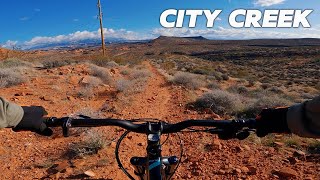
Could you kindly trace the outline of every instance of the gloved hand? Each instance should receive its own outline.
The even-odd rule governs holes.
[[[290,133],[290,131],[287,124],[287,114],[288,108],[275,108],[273,109],[263,109],[261,113],[257,116],[256,121],[257,129],[256,133],[258,137],[263,137],[270,133]]]
[[[24,111],[24,115],[22,119],[19,124],[15,127],[14,126],[13,131],[17,131],[15,132],[22,131],[30,131],[35,132],[41,135],[46,136],[50,136],[54,133],[53,132],[50,128],[49,129],[46,125],[43,120],[44,120],[44,116],[48,114],[47,113],[43,107],[37,106],[32,106],[26,107],[28,106],[22,106],[22,107]]]

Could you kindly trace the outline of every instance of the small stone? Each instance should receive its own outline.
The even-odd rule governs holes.
[[[236,146],[235,149],[236,152],[242,152],[243,150],[244,149],[239,146]]]
[[[306,156],[306,153],[302,152],[304,151],[297,150],[295,151],[294,151],[293,155],[296,157],[302,156]]]
[[[251,149],[248,145],[243,145],[243,148],[248,151],[252,150]]]
[[[288,160],[291,164],[295,164],[299,162],[300,160],[295,157],[289,157]]]
[[[69,162],[67,161],[62,161],[62,162],[58,164],[59,165],[55,168],[58,172],[62,172],[66,170],[66,168],[70,167],[69,166]]]
[[[113,149],[114,148],[116,147],[116,142],[112,141],[110,145]]]
[[[72,174],[73,173],[73,169],[71,168],[66,168],[66,170],[65,170],[67,174]]]
[[[74,97],[70,96],[67,96],[67,98],[70,102],[71,101],[75,100]]]
[[[248,174],[253,175],[255,175],[257,171],[257,168],[256,168],[252,166],[249,166],[247,167],[249,170]]]
[[[273,174],[275,174],[281,177],[286,178],[293,178],[298,176],[298,173],[294,170],[290,168],[286,167],[284,168],[283,168],[278,171],[273,171]]]
[[[213,140],[212,144],[214,149],[216,149],[221,150],[222,148],[222,146],[219,139],[213,139]]]
[[[235,170],[234,168],[234,173],[241,174],[242,173],[241,169],[237,168]]]
[[[223,175],[226,173],[225,171],[220,169],[218,172],[218,174]]]
[[[89,170],[87,171],[85,171],[84,174],[90,177],[93,177],[97,175],[93,172],[94,171]]]
[[[284,145],[284,143],[280,142],[274,142],[275,145],[279,147],[285,146]]]
[[[80,168],[85,165],[85,161],[79,160],[81,161],[76,161],[72,162],[72,166],[78,168]]]
[[[240,168],[242,172],[247,173],[250,171],[249,168],[248,168],[244,166]]]
[[[13,96],[25,96],[27,94],[23,92],[18,92],[20,93],[17,93]]]

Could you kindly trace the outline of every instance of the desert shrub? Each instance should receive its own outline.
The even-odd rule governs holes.
[[[125,75],[129,75],[130,74],[130,70],[126,69],[124,69],[120,71],[120,74]]]
[[[117,63],[113,61],[108,61],[110,62],[107,62],[105,67],[110,68],[114,68],[119,66],[119,64],[117,64]]]
[[[242,112],[238,114],[238,116],[243,117],[247,117],[251,118],[256,116],[260,113],[262,109],[269,108],[279,107],[288,106],[292,104],[292,102],[279,96],[274,95],[272,96],[261,96],[260,98],[256,99],[251,103],[247,104],[247,105]]]
[[[315,153],[320,154],[320,140],[315,140],[309,143],[307,148],[310,153]]]
[[[261,84],[261,88],[264,89],[266,89],[270,87],[270,84],[266,83],[262,83],[264,84]]]
[[[224,73],[221,77],[222,79],[226,81],[229,80],[229,76],[225,74]]]
[[[23,67],[31,67],[32,65],[31,63],[24,61],[21,60],[17,58],[10,58],[8,59],[7,59],[3,61],[0,62],[0,68],[8,68]]]
[[[128,80],[124,79],[121,79],[117,81],[116,84],[116,88],[118,92],[122,92],[127,91],[130,87],[131,89],[132,83],[132,82]]]
[[[96,77],[90,76],[88,76],[84,78],[80,81],[80,85],[83,87],[89,87],[93,88],[98,86],[102,84],[103,83],[101,79]]]
[[[184,86],[191,89],[196,89],[204,85],[203,81],[197,76],[193,74],[184,72],[177,72],[174,76],[172,80],[172,83],[175,84]]]
[[[99,78],[105,83],[110,83],[112,82],[112,78],[108,71],[108,69],[101,67],[93,65],[91,65],[89,66],[90,70],[90,73],[91,75]]]
[[[50,69],[64,66],[69,65],[76,62],[77,61],[71,60],[46,60],[42,62],[43,67],[47,69]]]
[[[195,101],[194,106],[197,108],[209,108],[216,113],[224,115],[227,114],[235,114],[240,111],[243,107],[243,102],[242,104],[241,97],[237,94],[233,94],[226,91],[218,90],[214,90],[212,91],[204,94]]]
[[[156,54],[153,52],[145,52],[145,55],[149,56],[154,55]]]
[[[162,65],[160,65],[162,69],[166,70],[169,71],[167,70],[171,70],[175,68],[176,68],[176,64],[174,62],[170,61],[166,61],[162,63],[160,64]]]
[[[220,85],[214,82],[212,82],[208,84],[207,87],[208,88],[213,90],[214,89],[221,89]]]
[[[268,90],[270,91],[277,94],[282,94],[285,92],[283,90],[278,87],[272,87]]]
[[[101,56],[97,56],[99,57],[96,57],[92,60],[89,62],[91,63],[98,66],[103,67],[108,67],[110,60],[108,57]]]
[[[83,141],[75,143],[73,143],[70,145],[68,150],[72,157],[82,157],[98,153],[98,151],[110,145],[112,141],[105,138],[102,134],[97,131],[92,130],[87,132],[85,137]]]
[[[77,94],[77,95],[79,98],[90,99],[94,97],[94,95],[93,88],[89,86],[84,86],[86,87],[81,87]]]
[[[232,93],[236,93],[244,95],[247,95],[249,91],[246,87],[242,86],[232,85],[234,86],[231,86],[226,90]]]
[[[320,91],[320,82],[316,84],[315,88],[319,91]]]
[[[8,68],[4,69],[0,69],[0,88],[10,87],[13,86],[18,85],[25,82],[26,80],[26,78],[21,75],[21,74],[17,72],[12,69],[7,69]]]
[[[130,74],[131,75],[129,75],[131,79],[147,78],[151,76],[151,72],[149,70],[145,69],[133,69]]]

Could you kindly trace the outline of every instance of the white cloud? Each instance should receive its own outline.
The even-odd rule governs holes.
[[[35,12],[39,12],[42,11],[38,8],[35,8],[34,10]]]
[[[292,32],[284,32],[268,30],[245,29],[226,28],[222,27],[219,27],[215,29],[197,29],[177,28],[169,29],[159,28],[153,30],[153,35],[158,36],[162,35],[163,36],[177,36],[181,37],[196,36],[203,36],[210,39],[263,39],[268,38],[272,39],[283,38],[320,38],[320,33],[316,30],[311,29],[307,31],[299,30]]]
[[[74,22],[78,22],[80,20],[78,19],[73,19]]]
[[[49,37],[51,36],[40,36],[32,38],[30,41],[23,42],[22,46],[25,50],[26,49],[42,45],[60,43],[76,43],[83,40],[96,40],[100,39],[100,29],[96,30],[98,31],[78,31],[70,34],[64,35],[60,35]],[[105,36],[107,40],[109,39],[113,39],[134,40],[139,40],[148,39],[151,37],[139,35],[138,33],[137,33],[123,29],[117,30],[104,28],[103,30]]]
[[[18,41],[16,41],[8,40],[7,42],[2,45],[1,46],[1,47],[9,49],[13,49],[18,43]]]
[[[30,19],[30,17],[29,17],[25,16],[27,17],[22,17],[18,20],[22,21],[26,21]]]
[[[284,3],[286,0],[255,0],[254,4],[258,6],[267,7],[274,5],[276,5]]]
[[[221,21],[222,19],[218,17],[217,16],[216,21]]]

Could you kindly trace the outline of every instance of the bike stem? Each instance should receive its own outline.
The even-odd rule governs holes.
[[[179,161],[176,156],[168,157],[162,157],[161,152],[162,151],[161,146],[160,140],[162,129],[163,131],[163,126],[162,122],[157,123],[149,122],[148,127],[147,142],[148,142],[146,150],[147,150],[147,157],[135,157],[131,158],[131,163],[135,169],[135,174],[139,176],[143,180],[160,180],[169,179],[174,172]]]

